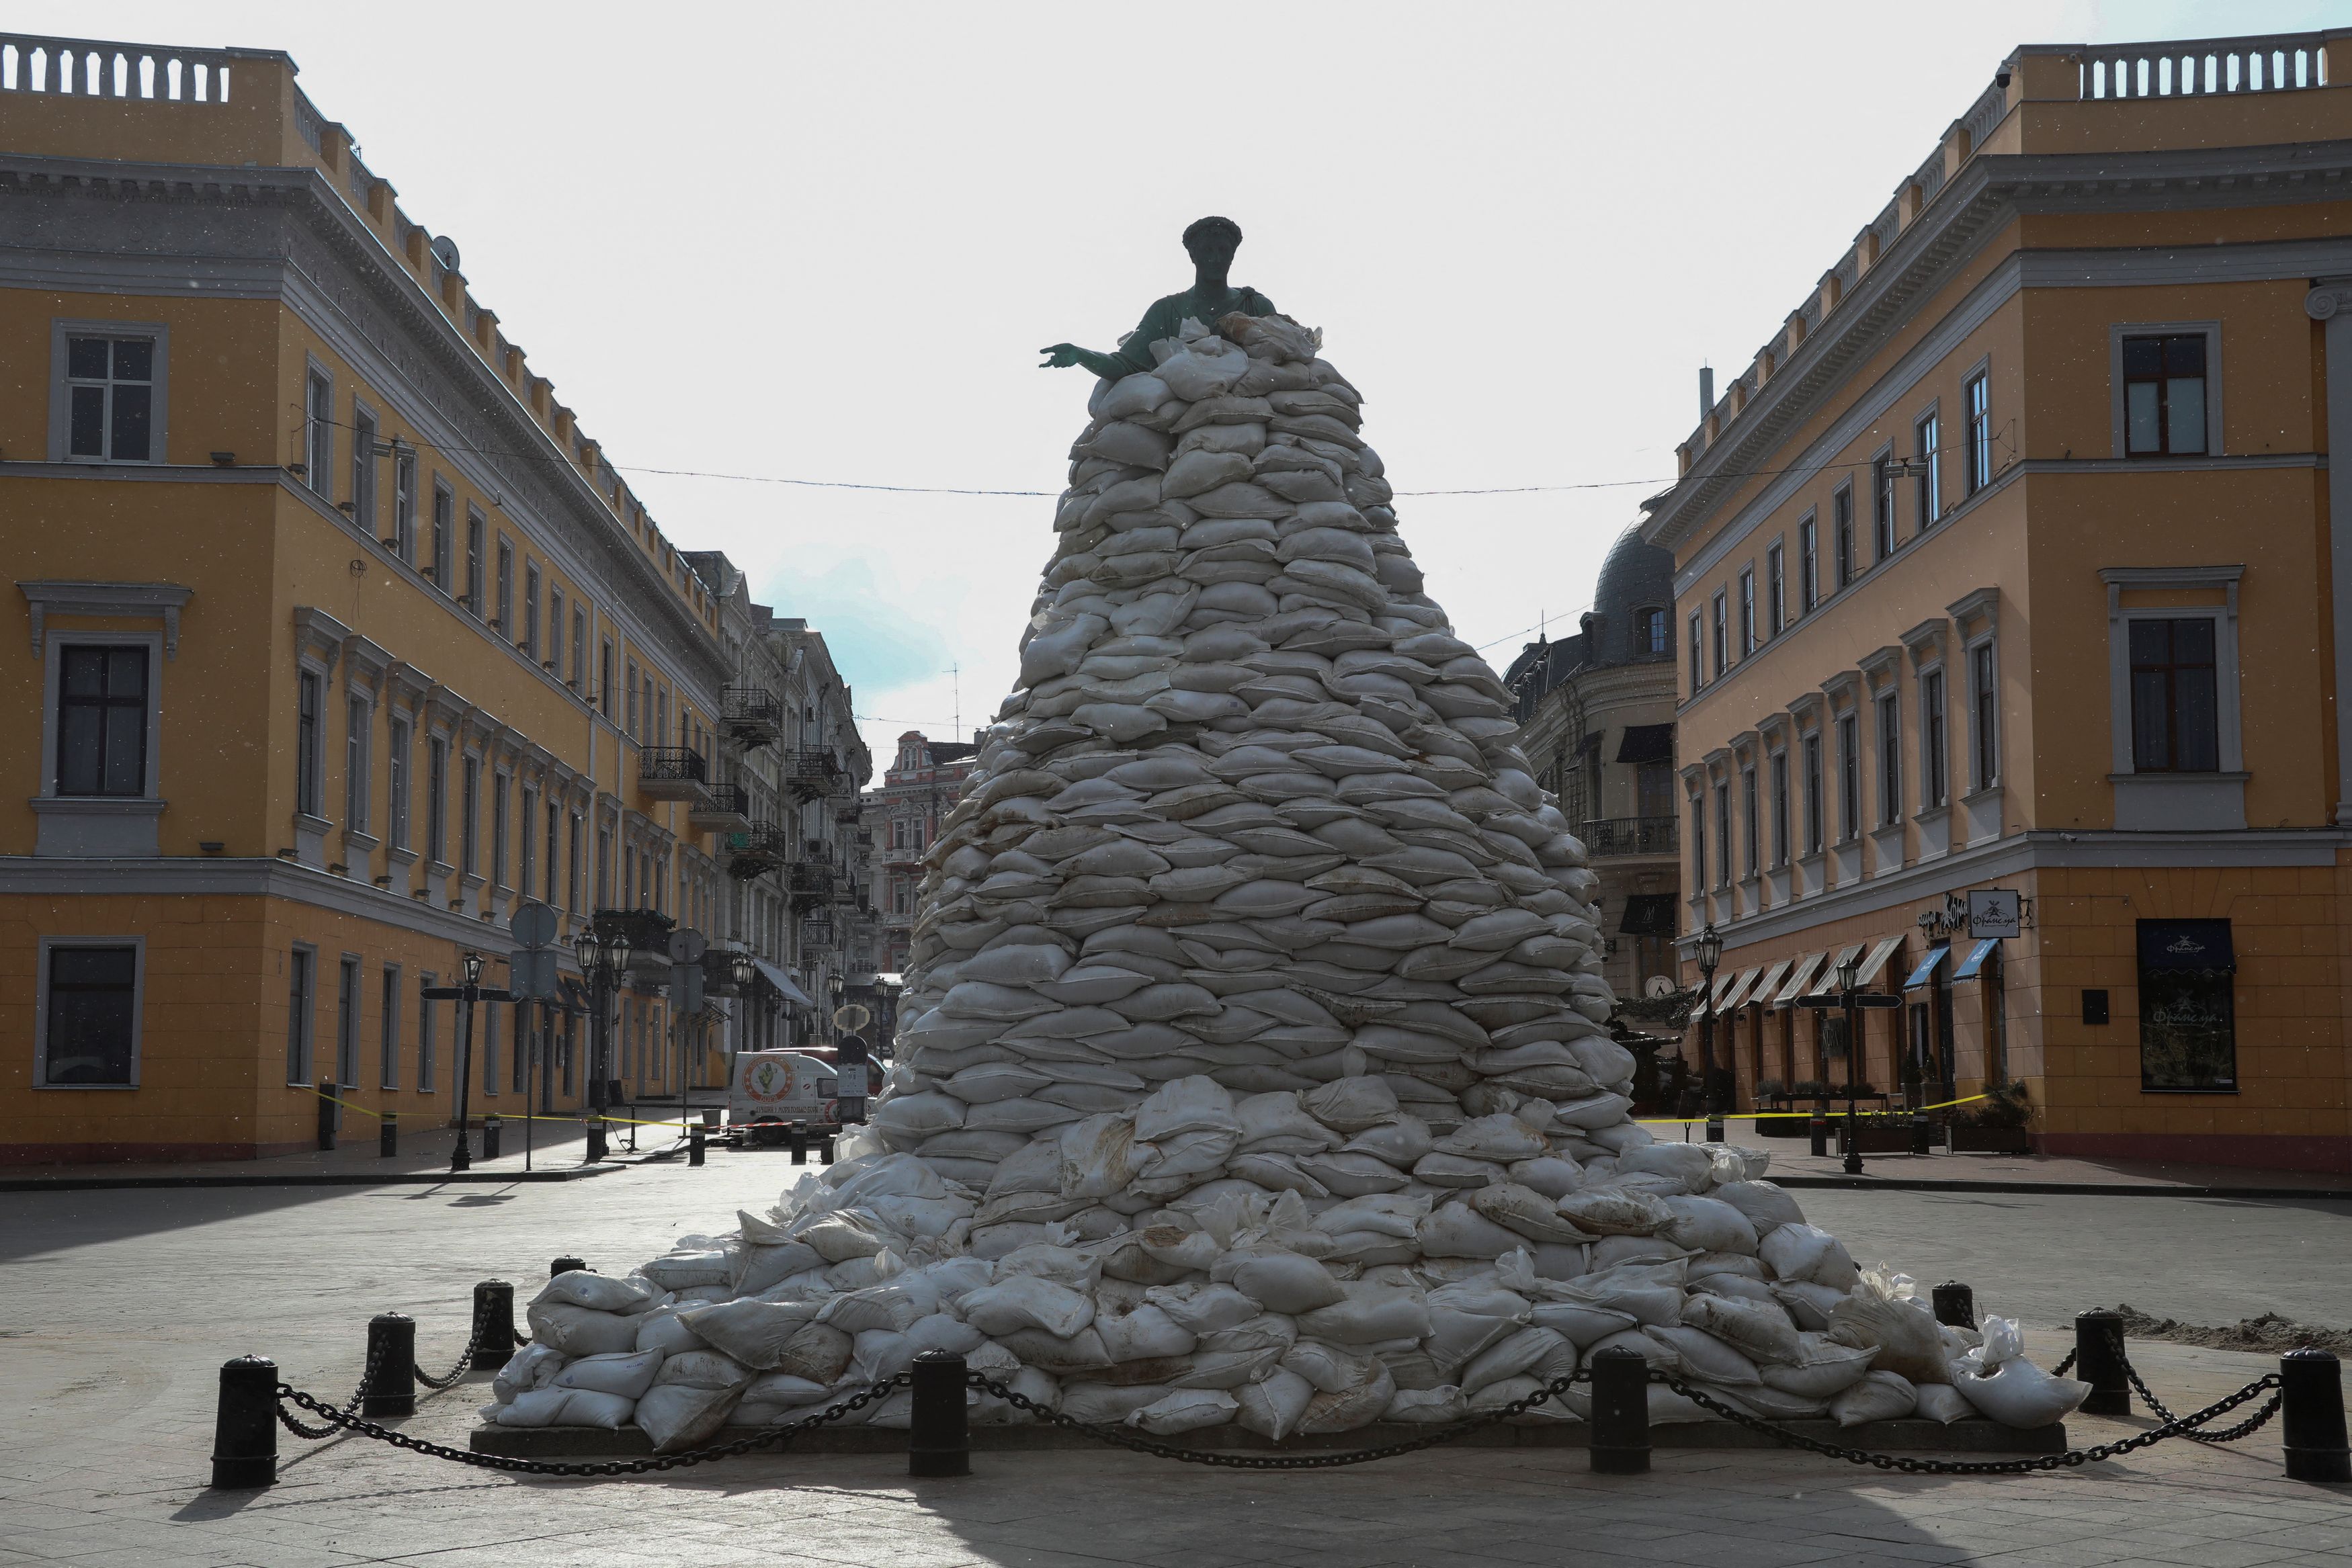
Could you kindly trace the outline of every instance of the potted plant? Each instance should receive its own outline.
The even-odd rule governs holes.
[[[1951,1151],[2024,1155],[2032,1150],[2028,1127],[2033,1108],[2026,1086],[2021,1080],[2008,1082],[1988,1082],[1984,1091],[1985,1098],[1954,1111],[1951,1125]]]

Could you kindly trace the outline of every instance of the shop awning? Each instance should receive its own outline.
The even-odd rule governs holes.
[[[1799,961],[1785,985],[1772,999],[1770,1005],[1776,1008],[1785,1008],[1793,1005],[1797,998],[1805,994],[1806,988],[1826,957],[1827,954],[1816,953]]]
[[[1863,963],[1856,980],[1857,988],[1866,988],[1873,984],[1885,967],[1888,961],[1906,940],[1905,936],[1898,936],[1881,940],[1874,946]]]
[[[2000,938],[1995,937],[1980,939],[1973,945],[1954,973],[1952,978],[1956,982],[1977,977],[1989,957],[1999,948]]]
[[[758,973],[788,1001],[809,1007],[814,1006],[813,1001],[791,978],[786,973],[765,961],[755,958],[754,962]]]
[[[1718,1008],[1722,998],[1736,981],[1736,972],[1727,970],[1718,973],[1714,981],[1710,995],[1701,1005],[1695,1009],[1692,1017],[1698,1018],[1711,1016]]]
[[[1633,894],[1626,896],[1619,927],[1620,935],[1672,937],[1675,933],[1674,904],[1675,895],[1668,894]]]
[[[1902,989],[1907,991],[1923,988],[1930,985],[1949,953],[1949,944],[1937,944],[1929,948],[1924,957],[1905,980]]]
[[[1843,966],[1857,957],[1863,950],[1864,944],[1855,943],[1838,950],[1832,957],[1826,958],[1818,978],[1809,995],[1822,995],[1830,993],[1836,989],[1838,971]]]
[[[1716,1010],[1719,1013],[1728,1013],[1739,1006],[1750,987],[1761,971],[1759,967],[1754,967],[1741,972],[1728,991],[1725,993]]]
[[[1784,958],[1768,967],[1748,998],[1750,1005],[1771,1006],[1785,976],[1793,961]]]
[[[1671,724],[1656,725],[1628,726],[1622,733],[1616,760],[1621,763],[1672,762],[1674,728]]]

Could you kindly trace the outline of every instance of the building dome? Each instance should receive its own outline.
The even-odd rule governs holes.
[[[1612,545],[1598,573],[1586,662],[1592,665],[1613,665],[1672,656],[1670,622],[1673,604],[1674,558],[1669,550],[1643,541],[1637,526],[1629,526]]]

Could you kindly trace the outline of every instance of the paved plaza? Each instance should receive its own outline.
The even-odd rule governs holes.
[[[0,1419],[0,1563],[288,1568],[345,1564],[822,1563],[921,1568],[950,1564],[1621,1563],[1986,1563],[2015,1565],[2340,1563],[2352,1549],[2352,1491],[2285,1483],[2272,1432],[2219,1453],[2178,1442],[2082,1471],[1996,1479],[1896,1477],[1794,1454],[1660,1449],[1648,1478],[1594,1478],[1579,1450],[1442,1450],[1345,1471],[1269,1476],[1202,1469],[1120,1453],[984,1453],[969,1479],[909,1483],[898,1456],[757,1457],[656,1479],[583,1483],[516,1479],[352,1439],[282,1444],[284,1480],[265,1493],[206,1492],[215,1368],[232,1354],[270,1354],[295,1385],[341,1398],[356,1380],[365,1317],[390,1309],[417,1316],[422,1362],[445,1363],[463,1341],[470,1285],[503,1274],[528,1291],[559,1251],[620,1270],[693,1230],[727,1228],[738,1206],[765,1206],[792,1173],[782,1155],[716,1153],[706,1168],[650,1165],[563,1185],[78,1191],[7,1195],[0,1217],[0,1377],[12,1395]],[[1924,1280],[1967,1280],[1987,1310],[2022,1315],[2045,1364],[2063,1352],[2059,1326],[2077,1307],[2118,1301],[2204,1323],[2272,1311],[2340,1326],[2352,1296],[2352,1204],[2002,1194],[1811,1191],[1802,1201],[1865,1260],[1889,1258]],[[2270,1368],[2262,1357],[2144,1343],[2133,1355],[2161,1393],[2191,1408]],[[408,1428],[461,1444],[488,1375],[428,1401]],[[2146,1421],[2074,1422],[2076,1442],[2113,1440]]]

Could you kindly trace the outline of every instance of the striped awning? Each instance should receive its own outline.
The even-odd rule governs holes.
[[[1897,936],[1881,940],[1874,946],[1863,963],[1856,980],[1857,988],[1869,988],[1885,967],[1888,961],[1906,939],[1904,936]]]
[[[1863,951],[1864,944],[1855,943],[1837,950],[1833,956],[1826,957],[1816,982],[1808,995],[1826,995],[1836,989],[1838,970],[1847,963],[1855,959]]]
[[[1759,966],[1742,972],[1717,1007],[1717,1013],[1728,1013],[1739,1006],[1750,987],[1761,971]]]
[[[1770,1006],[1793,960],[1784,959],[1776,962],[1767,968],[1746,999],[1751,1005]]]
[[[1798,962],[1783,988],[1771,999],[1769,1005],[1778,1008],[1786,1008],[1794,1004],[1796,998],[1805,994],[1806,988],[1828,956],[1824,953],[1817,953],[1806,956]]]

